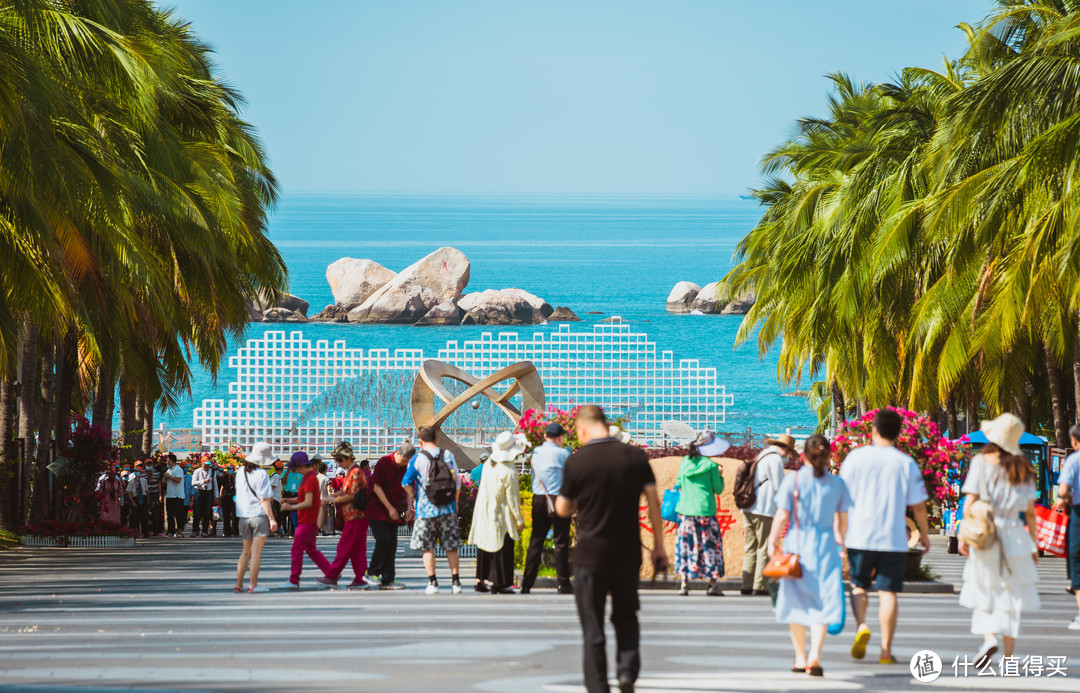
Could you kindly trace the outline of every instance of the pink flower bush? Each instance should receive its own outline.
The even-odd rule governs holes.
[[[891,407],[903,417],[900,436],[897,441],[897,448],[912,457],[920,467],[930,500],[934,505],[943,506],[957,502],[956,490],[950,482],[950,471],[954,475],[969,455],[970,447],[964,438],[954,442],[942,436],[936,423],[909,410]],[[834,471],[838,471],[844,459],[854,448],[872,444],[871,434],[872,422],[877,410],[868,412],[860,418],[850,420],[841,424],[833,440],[833,455]]]
[[[578,405],[568,410],[564,410],[550,405],[545,412],[532,409],[525,410],[520,419],[516,431],[525,434],[531,449],[543,444],[545,438],[545,428],[552,423],[559,423],[568,432],[567,443],[572,450],[580,447],[574,428],[574,421],[581,407]]]

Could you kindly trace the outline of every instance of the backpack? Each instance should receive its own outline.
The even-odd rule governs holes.
[[[421,451],[430,461],[429,469],[425,485],[425,492],[430,502],[437,507],[447,506],[455,502],[457,494],[457,486],[453,472],[444,459],[445,451],[440,449],[438,456],[433,456],[426,450]]]
[[[759,455],[753,460],[744,460],[736,473],[733,489],[733,496],[736,507],[740,509],[745,509],[755,505],[757,498],[757,490],[761,484],[755,484],[757,467],[760,460],[764,455]]]
[[[358,511],[364,511],[371,499],[372,494],[369,490],[369,486],[365,483],[364,487],[358,490],[353,496],[351,503],[352,507]],[[360,469],[359,473],[362,477],[365,473]]]

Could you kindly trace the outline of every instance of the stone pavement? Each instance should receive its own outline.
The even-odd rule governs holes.
[[[526,597],[474,594],[471,589],[472,562],[463,562],[466,594],[451,596],[445,559],[438,562],[443,594],[427,597],[420,559],[399,559],[403,580],[416,588],[398,592],[350,592],[313,590],[314,567],[307,563],[300,593],[235,594],[231,591],[239,541],[212,539],[146,539],[134,549],[18,549],[0,552],[0,691],[342,691],[489,691],[495,693],[581,690],[580,635],[572,598],[541,589]],[[826,641],[824,680],[788,673],[791,657],[786,627],[775,623],[767,598],[677,595],[669,591],[642,592],[643,672],[638,691],[866,691],[971,689],[1002,691],[1075,691],[1080,673],[1080,633],[1064,629],[1076,606],[1064,590],[1064,561],[1048,558],[1040,563],[1044,608],[1026,619],[1017,655],[1068,656],[1069,678],[959,678],[952,676],[953,657],[973,653],[979,640],[968,632],[969,615],[952,595],[904,595],[901,602],[901,623],[895,650],[902,663],[889,667],[851,661],[847,653],[853,632],[850,616],[845,633]],[[920,649],[934,649],[945,663],[946,673],[933,684],[918,684],[908,672],[907,658]],[[289,540],[272,540],[267,546],[261,583],[271,587],[287,578]],[[928,560],[945,579],[958,584],[962,562],[938,543]],[[334,537],[318,542],[325,553],[333,552]]]

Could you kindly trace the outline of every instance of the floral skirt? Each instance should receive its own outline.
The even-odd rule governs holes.
[[[716,517],[681,516],[677,529],[675,555],[675,573],[679,576],[683,576],[695,579],[721,579],[725,572],[723,553],[722,538]]]

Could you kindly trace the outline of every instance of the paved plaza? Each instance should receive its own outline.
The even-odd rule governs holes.
[[[18,549],[0,552],[0,691],[380,691],[487,691],[498,693],[581,691],[580,634],[572,599],[545,588],[525,597],[475,594],[471,589],[472,561],[463,561],[464,595],[451,596],[445,559],[438,562],[443,593],[427,597],[420,559],[399,558],[402,578],[412,589],[398,592],[351,592],[314,590],[315,569],[307,564],[301,593],[235,594],[232,590],[239,541],[225,538],[161,539],[140,540],[135,549]],[[824,680],[788,673],[792,660],[786,626],[775,623],[767,598],[740,597],[737,591],[721,598],[651,589],[642,596],[643,672],[638,691],[851,691],[920,690],[1077,691],[1080,677],[1080,633],[1064,629],[1076,608],[1064,590],[1064,561],[1049,558],[1040,563],[1044,609],[1026,619],[1017,655],[1068,656],[1069,678],[967,678],[951,676],[954,656],[973,653],[978,640],[968,632],[969,612],[958,606],[956,595],[904,595],[896,653],[901,663],[891,667],[853,662],[847,653],[854,630],[849,616],[846,632],[826,643]],[[264,555],[261,584],[273,587],[287,578],[289,540],[271,540]],[[945,663],[945,673],[933,684],[917,684],[908,671],[908,658],[921,649],[934,649]],[[939,541],[928,560],[945,581],[959,583],[962,559],[947,555]],[[332,554],[335,538],[322,538],[319,548]]]

